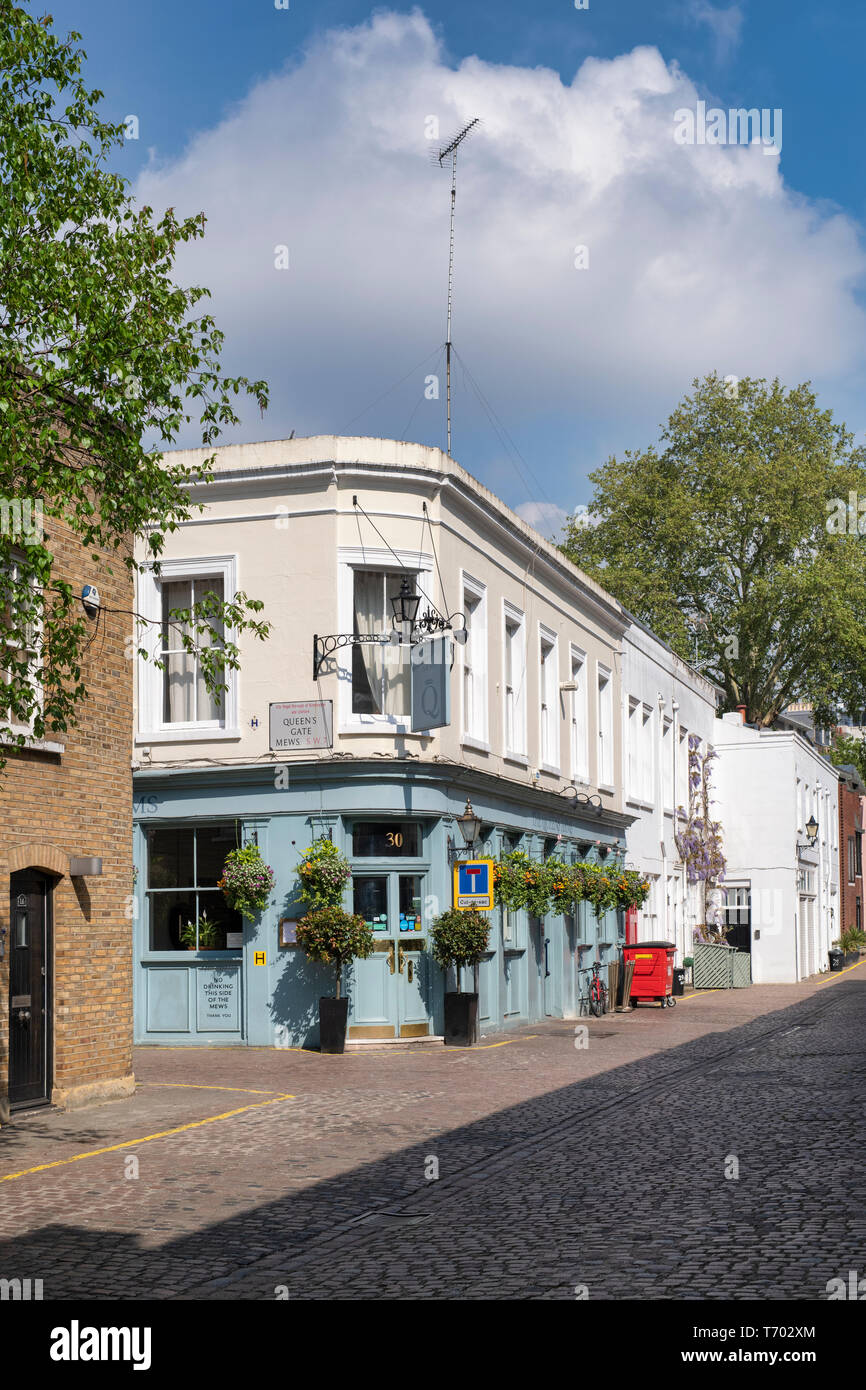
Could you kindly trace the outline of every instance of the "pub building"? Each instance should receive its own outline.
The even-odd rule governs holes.
[[[158,575],[149,569],[139,578],[139,611],[157,620],[214,590],[229,600],[238,589],[263,600],[271,637],[240,641],[240,664],[219,699],[207,692],[195,660],[162,644],[163,670],[144,660],[138,666],[134,767],[135,943],[135,1027],[141,1043],[316,1046],[319,996],[333,992],[333,974],[308,960],[294,939],[300,916],[298,862],[315,838],[328,835],[352,864],[343,904],[369,921],[376,939],[373,955],[348,967],[349,1040],[415,1038],[442,1034],[445,979],[429,952],[431,923],[452,903],[453,862],[525,850],[531,856],[621,862],[629,823],[622,801],[621,652],[628,618],[616,601],[441,450],[398,441],[326,436],[221,448],[210,485],[189,485],[204,509],[169,537]],[[478,968],[479,1019],[485,1034],[539,1019],[577,1017],[584,973],[593,960],[614,961],[625,932],[621,914],[580,905],[573,917],[530,918],[525,911],[492,910],[488,952]],[[268,907],[251,922],[230,911],[218,886],[227,852],[255,842],[276,876]],[[182,927],[205,916],[218,924],[216,945],[204,946]],[[179,461],[195,467],[205,454],[183,450]]]

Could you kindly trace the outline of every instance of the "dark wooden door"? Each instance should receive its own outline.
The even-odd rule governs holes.
[[[50,991],[52,884],[44,875],[30,870],[12,874],[10,882],[10,958],[9,1099],[11,1106],[46,1101],[50,1098],[51,1022]]]

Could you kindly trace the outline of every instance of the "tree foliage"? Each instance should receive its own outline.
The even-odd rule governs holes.
[[[570,523],[562,548],[575,563],[599,581],[637,617],[648,624],[686,660],[697,660],[706,675],[724,688],[726,708],[745,705],[747,721],[767,727],[790,702],[808,701],[822,722],[829,722],[834,707],[860,706],[866,672],[866,554],[859,531],[861,498],[866,509],[866,452],[817,400],[808,382],[787,390],[778,380],[743,378],[735,384],[712,374],[693,383],[694,389],[671,414],[658,446],[612,458],[590,476],[595,489],[587,524]]]
[[[837,734],[834,738],[831,746],[827,751],[827,757],[834,766],[853,766],[857,771],[862,781],[866,784],[866,741],[859,737]]]
[[[86,692],[81,676],[81,655],[92,632],[69,582],[57,572],[51,548],[51,517],[64,520],[93,558],[106,551],[129,570],[137,568],[132,546],[141,541],[150,561],[158,561],[167,535],[196,510],[187,488],[195,473],[159,451],[192,425],[206,448],[215,443],[226,426],[239,423],[235,398],[250,393],[263,410],[267,403],[267,383],[223,375],[219,360],[224,338],[209,314],[197,311],[208,290],[174,284],[171,271],[177,248],[204,236],[205,215],[183,216],[135,204],[126,181],[108,167],[113,150],[123,142],[124,128],[99,117],[101,92],[89,89],[82,78],[83,53],[77,32],[60,39],[49,17],[37,19],[23,6],[0,0],[0,513],[0,620],[6,632],[0,724],[31,725],[36,737],[69,727]],[[263,605],[241,593],[222,604],[211,595],[176,622],[177,644],[203,653],[201,664],[209,688],[224,689],[226,668],[238,667],[237,637],[245,630],[264,638],[269,626],[254,617]],[[22,533],[22,509],[30,518],[39,503],[48,526]],[[42,681],[34,681],[33,646]]]

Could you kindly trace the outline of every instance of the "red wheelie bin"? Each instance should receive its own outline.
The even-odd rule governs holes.
[[[638,942],[623,948],[625,962],[634,961],[634,972],[630,992],[630,1002],[633,1006],[642,1001],[656,1001],[663,1007],[673,1007],[677,1003],[672,993],[674,960],[676,949],[675,944],[667,941]]]

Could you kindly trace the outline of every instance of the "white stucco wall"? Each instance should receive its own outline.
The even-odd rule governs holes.
[[[716,721],[714,739],[718,755],[715,765],[719,813],[724,827],[727,862],[726,883],[752,888],[752,972],[755,983],[788,983],[828,968],[827,950],[838,929],[838,778],[836,770],[800,736],[791,732],[762,731],[743,725],[735,714]],[[820,826],[814,850],[805,845],[804,825],[812,813]],[[814,874],[814,897],[798,892],[798,869]],[[807,918],[809,901],[813,902],[811,927]]]
[[[678,945],[677,964],[691,953],[694,926],[702,918],[702,899],[697,885],[689,885],[674,841],[677,805],[687,805],[686,779],[689,734],[698,734],[703,746],[712,742],[716,701],[715,688],[644,627],[632,621],[623,638],[622,722],[625,765],[624,809],[637,818],[626,833],[628,862],[650,875],[654,890],[638,918],[638,939],[670,939]],[[628,758],[630,703],[636,701],[649,712],[650,778],[643,788],[630,785]],[[670,722],[668,736],[663,735],[666,720]]]
[[[337,756],[442,758],[562,794],[577,780],[570,755],[570,694],[558,689],[571,678],[571,648],[585,654],[587,766],[577,785],[600,794],[607,808],[621,811],[621,640],[626,620],[618,603],[442,451],[394,440],[326,437],[229,446],[217,451],[214,483],[192,491],[206,509],[169,536],[162,560],[170,564],[199,559],[230,564],[237,588],[264,601],[263,618],[274,625],[268,642],[242,638],[234,715],[221,731],[159,729],[159,684],[148,664],[140,662],[135,757],[144,766],[208,763],[292,762]],[[352,632],[352,563],[394,569],[400,562],[419,571],[422,590],[446,615],[463,610],[463,582],[476,584],[483,594],[487,612],[485,737],[468,737],[462,723],[462,648],[455,648],[451,726],[429,734],[412,732],[406,721],[351,714],[351,647],[338,652],[332,667],[313,682],[313,635]],[[334,750],[276,755],[269,753],[268,703],[317,699],[334,700]],[[526,660],[522,688],[527,734],[525,757],[505,756],[502,630],[506,603],[524,616]],[[540,752],[539,643],[556,637],[555,721],[559,755],[546,766]],[[613,776],[599,788],[596,683],[599,666],[609,671],[612,687]],[[177,461],[191,467],[202,464],[206,450],[177,451]]]

